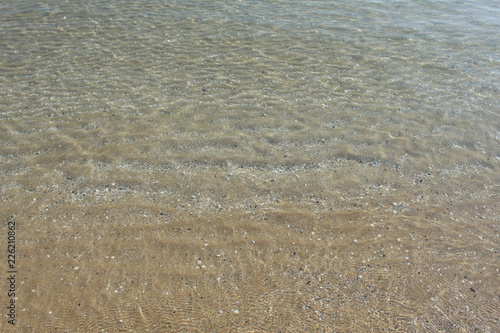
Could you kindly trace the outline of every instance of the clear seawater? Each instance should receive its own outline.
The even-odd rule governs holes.
[[[78,228],[87,223],[128,225],[120,211],[133,210],[127,217],[138,225],[182,224],[191,219],[220,219],[237,230],[236,216],[263,233],[284,231],[267,223],[270,214],[285,213],[315,219],[318,214],[331,214],[331,228],[338,226],[334,212],[370,211],[365,226],[398,214],[405,221],[421,221],[421,231],[436,227],[450,238],[451,245],[489,254],[491,274],[482,282],[498,287],[498,205],[500,177],[500,2],[485,0],[462,1],[293,1],[0,1],[0,195],[3,201],[2,216],[14,215],[34,233]],[[427,307],[413,316],[414,329],[432,330],[446,329],[445,320],[456,315],[453,327],[489,329],[498,325],[498,310],[478,310],[480,316],[459,317],[459,305],[425,298]],[[319,330],[348,329],[348,322],[321,321],[315,317]],[[90,222],[83,216],[108,209],[117,211],[115,218],[100,213]],[[455,257],[448,265],[465,269],[473,262]],[[346,313],[355,315],[354,294],[347,295]],[[266,260],[263,271],[276,273],[284,268]],[[254,321],[268,324],[251,328],[273,330],[263,314]],[[246,326],[232,319],[224,323],[231,330]],[[391,327],[392,323],[372,321],[368,328]],[[486,293],[485,302],[498,305],[498,296]],[[295,328],[308,329],[315,326],[306,320]],[[308,310],[299,306],[297,317],[303,319]],[[33,318],[46,310],[30,308]],[[426,264],[441,256],[435,250]],[[461,239],[465,231],[471,233],[468,242]],[[239,302],[254,295],[242,293]],[[32,280],[37,270],[26,271]],[[358,263],[344,263],[353,270]],[[40,304],[52,298],[46,294]]]

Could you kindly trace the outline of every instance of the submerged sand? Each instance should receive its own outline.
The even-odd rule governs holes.
[[[22,194],[14,189],[3,198],[2,219],[17,221],[17,332],[118,332],[330,332],[334,331],[465,332],[493,332],[500,328],[498,245],[498,199],[496,186],[484,186],[473,194],[456,191],[456,184],[447,188],[439,178],[408,179],[394,175],[394,182],[386,186],[374,186],[359,192],[356,188],[320,186],[332,171],[316,170],[295,171],[299,179],[310,181],[317,196],[284,200],[280,197],[269,200],[222,198],[215,202],[202,199],[206,192],[174,200],[154,189],[136,192],[123,185],[112,183],[91,189],[76,181],[67,180],[60,186]],[[284,186],[291,173],[281,172],[270,184],[270,188]],[[344,173],[369,166],[352,163],[337,171]],[[422,186],[422,182],[435,182],[441,190],[430,191],[431,186]],[[255,203],[238,209],[235,200]],[[334,195],[339,188],[349,197]],[[3,320],[3,330],[13,329]],[[222,175],[236,172],[218,169]],[[213,177],[209,171],[198,177]],[[225,191],[230,197],[238,192]]]
[[[31,332],[361,332],[500,332],[499,218],[500,136],[498,5],[491,1],[277,1],[76,1],[2,1],[0,19],[0,222],[2,331]],[[9,222],[16,222],[16,327],[8,323],[10,276],[6,254]]]

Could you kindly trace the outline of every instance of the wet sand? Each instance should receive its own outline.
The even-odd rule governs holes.
[[[499,4],[485,0],[471,2],[281,1],[149,2],[130,0],[112,2],[75,0],[70,2],[30,1],[3,3],[0,19],[0,249],[7,249],[9,222],[16,222],[16,328],[7,323],[9,277],[7,255],[0,264],[2,318],[0,331],[33,332],[374,332],[500,332],[499,216],[500,180]]]
[[[355,188],[319,186],[327,179],[325,170],[317,169],[294,173],[312,184],[317,197],[303,197],[297,200],[254,201],[254,205],[235,209],[235,196],[208,204],[194,195],[174,203],[159,192],[135,191],[116,183],[90,188],[72,180],[42,192],[22,193],[11,190],[11,195],[3,197],[2,220],[13,219],[17,225],[18,290],[17,315],[19,332],[114,332],[118,331],[157,332],[322,332],[340,331],[459,332],[494,332],[499,326],[498,193],[494,185],[471,194],[454,190],[456,183],[447,188],[442,181],[428,176],[422,182],[435,182],[442,191],[431,191],[417,179],[409,180],[394,173],[394,182],[385,186],[373,186],[362,191]],[[284,172],[269,184],[285,186],[290,173]],[[347,164],[342,172],[370,167],[356,162]],[[235,174],[234,170],[218,170],[223,174]],[[332,195],[339,189],[348,196]],[[10,330],[4,319],[3,330]]]

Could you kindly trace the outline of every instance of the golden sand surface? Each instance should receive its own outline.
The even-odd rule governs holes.
[[[338,178],[335,187],[327,176],[338,172],[316,169],[292,172],[304,183],[290,180],[292,171],[275,175],[268,188],[281,189],[277,198],[266,199],[265,192],[247,202],[237,195],[242,193],[235,179],[229,182],[235,188],[226,187],[219,194],[211,192],[215,201],[206,200],[209,189],[194,181],[178,185],[189,187],[185,195],[170,196],[153,188],[136,191],[120,183],[87,184],[66,179],[61,185],[30,192],[16,188],[4,192],[1,214],[3,235],[7,233],[7,221],[16,221],[16,290],[17,332],[364,332],[373,331],[418,332],[496,332],[500,327],[498,193],[495,185],[484,186],[481,178],[477,179],[477,190],[474,194],[458,191],[460,179],[444,181],[430,175],[417,179],[398,178],[396,169],[387,171],[395,180],[386,186],[371,186],[360,191],[355,180]],[[243,171],[219,170],[195,174],[206,180],[216,173],[223,178],[229,174],[245,182]],[[348,163],[336,171],[345,175],[374,168],[360,163]],[[4,317],[1,331],[13,331]],[[4,282],[7,276],[4,268],[0,273]],[[6,248],[6,237],[2,237],[1,247]],[[475,182],[472,175],[468,180],[469,185]],[[313,189],[307,190],[307,181]]]
[[[494,1],[183,1],[3,1],[0,6],[0,210],[0,294],[1,332],[500,332],[500,208],[499,7]],[[15,265],[9,265],[9,234],[15,241]],[[10,300],[15,301],[16,327],[8,323]]]

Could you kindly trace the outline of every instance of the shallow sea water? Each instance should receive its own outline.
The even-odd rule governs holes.
[[[494,1],[352,1],[40,1],[0,1],[0,180],[2,248],[7,248],[7,222],[16,221],[17,292],[17,327],[8,324],[3,310],[1,329],[25,332],[114,332],[118,331],[155,332],[495,332],[500,330],[499,217],[500,153],[500,5]],[[1,263],[0,278],[6,281],[7,258]],[[5,282],[2,303],[8,302]]]

